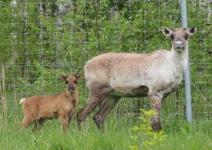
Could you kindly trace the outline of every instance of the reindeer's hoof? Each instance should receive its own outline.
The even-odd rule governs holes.
[[[98,116],[94,116],[93,119],[95,123],[99,130],[100,129],[101,129],[98,119]]]
[[[96,114],[93,118],[94,121],[99,130],[103,131],[104,127],[103,128],[103,123],[101,121],[101,116],[97,115]]]
[[[161,124],[159,123],[153,123],[152,126],[153,131],[158,132],[162,129],[161,126]]]

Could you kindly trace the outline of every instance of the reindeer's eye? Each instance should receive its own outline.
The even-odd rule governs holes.
[[[65,83],[68,84],[68,81],[66,79]]]
[[[173,41],[174,39],[174,34],[171,34],[170,37]]]
[[[74,80],[74,83],[77,84],[78,83],[77,80]]]

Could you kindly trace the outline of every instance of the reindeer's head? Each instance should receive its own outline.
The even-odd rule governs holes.
[[[173,49],[177,51],[182,52],[184,51],[187,45],[187,41],[189,37],[193,35],[196,32],[196,28],[193,27],[189,29],[184,28],[168,29],[170,28],[163,27],[162,31],[164,35],[171,38],[172,40],[172,45]]]
[[[63,82],[64,80],[67,85],[67,90],[72,93],[73,92],[74,92],[77,86],[77,83],[80,77],[79,75],[63,75],[59,78],[62,79],[63,80]]]

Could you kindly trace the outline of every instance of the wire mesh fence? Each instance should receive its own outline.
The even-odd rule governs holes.
[[[83,75],[83,67],[88,60],[94,56],[106,52],[134,52],[138,53],[151,52],[158,49],[171,49],[171,42],[162,35],[161,30],[162,26],[173,27],[181,27],[180,16],[179,1],[163,0],[103,0],[100,1],[96,0],[55,0],[50,2],[45,0],[30,1],[22,0],[0,1],[0,40],[0,54],[1,70],[0,74],[1,84],[1,119],[5,118],[9,119],[15,115],[20,113],[19,99],[27,96],[58,93],[64,89],[63,83],[57,79],[61,74],[80,71]],[[212,56],[212,2],[209,0],[187,0],[189,26],[195,26],[198,32],[189,42],[192,85],[192,106],[194,119],[211,119],[212,115]],[[172,94],[163,102],[162,107],[163,118],[166,121],[183,119],[185,110],[184,85],[182,83],[177,91]],[[127,116],[133,115],[137,113],[139,108],[149,108],[149,103],[147,98],[123,98],[115,109],[117,114]],[[87,89],[85,86],[85,81],[81,79],[79,86],[81,106],[84,106],[87,98]]]

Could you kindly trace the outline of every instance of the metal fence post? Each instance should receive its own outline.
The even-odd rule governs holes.
[[[191,123],[192,121],[192,102],[191,98],[192,100],[191,93],[191,86],[190,71],[189,56],[189,52],[188,45],[187,43],[186,52],[186,65],[184,69],[185,85],[185,90],[186,106],[186,117],[187,121]],[[187,28],[187,13],[186,0],[179,0],[180,4],[181,18],[181,24],[183,28]]]

